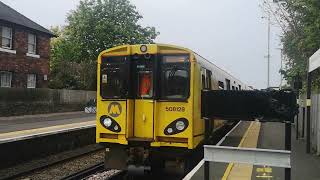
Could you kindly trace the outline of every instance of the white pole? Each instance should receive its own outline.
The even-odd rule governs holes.
[[[268,57],[267,64],[268,62],[267,67],[267,88],[271,87],[270,86],[270,27],[271,23],[270,20],[271,22],[270,12],[268,15],[268,55],[267,55]]]

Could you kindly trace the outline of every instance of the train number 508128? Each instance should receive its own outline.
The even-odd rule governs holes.
[[[175,112],[185,112],[185,107],[166,107],[166,111]]]

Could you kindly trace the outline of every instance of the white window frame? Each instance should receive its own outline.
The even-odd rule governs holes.
[[[13,47],[12,45],[12,41],[13,29],[9,27],[4,26],[0,26],[1,32],[1,48],[6,49],[12,49]],[[3,43],[3,39],[9,39],[10,41],[10,47],[4,46]],[[3,31],[4,33],[4,29],[9,29],[10,31],[10,36],[8,37],[4,36]]]
[[[26,53],[31,55],[32,53],[32,55],[36,55],[37,51],[37,38],[36,34],[28,33],[28,40],[27,47],[28,45],[27,50],[28,48],[28,53]],[[32,36],[34,37],[34,43],[31,43],[29,40],[31,35]],[[34,47],[33,51],[32,52],[29,48],[30,45]]]
[[[10,88],[12,85],[12,72],[6,71],[0,71],[0,87]],[[9,75],[9,81],[8,83],[4,83],[3,80],[3,76],[5,75]]]
[[[27,88],[36,88],[37,77],[36,74],[27,74]],[[32,76],[32,80],[31,78]]]

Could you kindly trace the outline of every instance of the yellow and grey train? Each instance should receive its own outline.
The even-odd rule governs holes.
[[[106,159],[105,163],[107,168],[124,169],[131,167],[149,167],[154,169],[165,166],[166,162],[176,162],[187,167],[195,152],[201,148],[204,140],[205,125],[201,117],[201,89],[212,89],[239,90],[248,89],[248,86],[204,58],[189,49],[172,45],[158,44],[143,44],[141,45],[127,45],[115,47],[101,52],[98,58],[97,77],[97,104],[96,127],[96,142],[106,145]],[[213,128],[218,128],[224,125],[225,121],[215,119]]]

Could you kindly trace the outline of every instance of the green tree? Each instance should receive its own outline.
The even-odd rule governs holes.
[[[306,78],[307,66],[309,57],[315,53],[320,47],[320,0],[281,0],[276,5],[272,6],[266,1],[264,1],[265,8],[269,13],[273,14],[276,21],[282,27],[283,33],[282,39],[283,47],[283,52],[287,59],[286,64],[286,68],[281,72],[288,81],[291,84],[295,76],[300,76],[306,85]],[[320,86],[319,70],[316,74],[317,79],[314,84],[316,88]]]
[[[81,89],[96,89],[96,59],[100,52],[104,50],[118,45],[129,44],[141,44],[152,43],[159,33],[152,27],[143,27],[138,22],[143,18],[137,11],[135,6],[130,3],[129,0],[81,0],[76,10],[70,12],[67,18],[67,25],[62,28],[52,28],[52,31],[60,36],[52,41],[51,73],[52,78],[51,87]],[[69,75],[64,76],[63,72],[67,73],[70,68]]]

